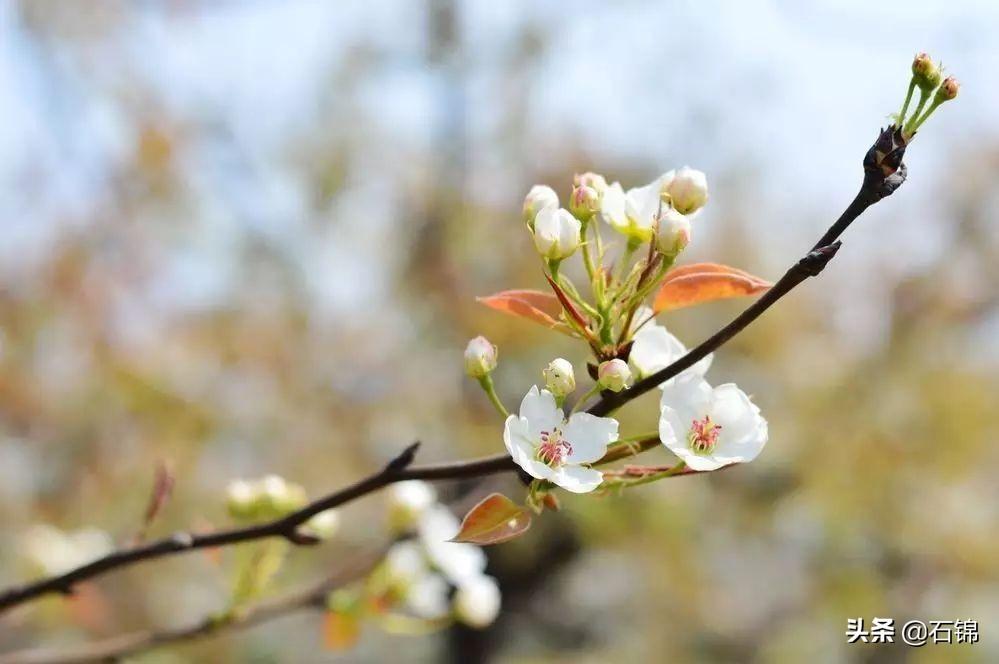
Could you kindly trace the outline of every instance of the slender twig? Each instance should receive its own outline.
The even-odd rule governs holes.
[[[212,615],[188,625],[160,630],[143,630],[117,636],[75,647],[60,649],[36,648],[0,655],[0,664],[71,664],[100,661],[114,661],[168,645],[202,639],[226,632],[243,630],[304,610],[320,611],[325,609],[328,595],[334,590],[366,575],[384,555],[384,549],[361,556],[332,576],[313,586],[278,597],[227,615]]]
[[[469,478],[517,470],[517,466],[508,455],[502,454],[470,461],[411,467],[418,446],[415,442],[379,471],[336,492],[328,495],[281,519],[253,526],[200,534],[181,533],[161,540],[122,549],[63,574],[12,587],[0,593],[0,613],[20,604],[51,593],[71,593],[75,584],[113,570],[153,559],[198,549],[211,548],[279,536],[299,545],[316,544],[316,539],[301,532],[299,528],[313,516],[328,509],[342,505],[396,482],[412,479],[441,480]],[[589,409],[590,414],[606,415],[687,369],[738,334],[781,298],[809,277],[816,276],[835,255],[841,244],[836,240],[868,207],[894,192],[905,179],[905,167],[901,162],[906,145],[901,133],[893,126],[882,132],[864,159],[864,182],[857,196],[807,255],[793,265],[773,287],[725,327],[667,367],[637,382],[630,388],[617,393],[608,393]],[[608,453],[607,461],[627,456],[628,450],[621,448]],[[561,291],[553,284],[557,295]]]
[[[201,549],[218,547],[267,538],[282,537],[300,546],[317,543],[316,539],[299,531],[299,527],[317,514],[378,490],[392,483],[413,479],[435,480],[475,477],[515,470],[516,466],[506,454],[471,461],[410,467],[419,444],[413,443],[381,470],[280,519],[262,524],[201,534],[179,533],[163,539],[118,550],[94,561],[65,573],[11,588],[0,594],[0,612],[32,599],[51,593],[70,593],[76,584],[115,569],[174,554]]]

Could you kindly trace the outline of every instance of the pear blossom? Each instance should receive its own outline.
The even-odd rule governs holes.
[[[646,185],[624,191],[620,183],[615,182],[607,187],[603,194],[601,209],[602,215],[610,226],[633,242],[641,243],[650,241],[655,233],[655,227],[661,205],[663,189],[672,177],[673,171],[665,173]]]
[[[664,327],[650,321],[640,327],[633,337],[634,341],[629,356],[629,361],[639,378],[644,378],[668,366],[686,354],[688,349]],[[703,377],[709,369],[714,355],[710,354],[673,379],[690,375]],[[644,312],[638,311],[635,317],[640,322],[646,319],[638,317]]]
[[[534,185],[529,191],[525,198],[523,205],[523,219],[533,230],[536,217],[539,211],[547,207],[559,207],[559,200],[557,194],[551,187],[544,185]]]
[[[664,210],[659,220],[657,236],[657,247],[662,254],[673,260],[689,244],[691,236],[691,227],[690,220],[671,206],[664,206]]]
[[[575,175],[573,181],[575,187],[584,186],[596,190],[601,196],[608,186],[605,177],[599,174],[592,172],[587,172]]]
[[[663,391],[659,432],[663,444],[693,470],[705,471],[714,470],[730,464],[751,461],[760,453],[768,440],[768,426],[759,409],[742,390],[732,383],[712,387],[702,377],[686,376],[666,386]]]
[[[555,358],[543,371],[543,376],[546,381],[546,385],[548,389],[557,399],[561,399],[575,390],[576,386],[573,367],[570,362],[562,358]]]
[[[458,587],[453,599],[453,606],[455,615],[460,621],[469,626],[480,629],[484,628],[491,624],[498,616],[501,605],[501,593],[498,585],[492,577],[482,575],[463,584]]]
[[[563,208],[545,207],[539,211],[535,219],[534,228],[534,241],[537,251],[545,258],[549,260],[558,261],[568,257],[575,252],[581,241],[581,222]]]
[[[464,353],[464,366],[466,374],[475,378],[481,378],[495,370],[498,360],[498,348],[482,335],[469,340]]]
[[[485,568],[487,560],[483,551],[477,546],[467,543],[458,543],[449,541],[460,531],[460,523],[447,507],[436,503],[424,512],[418,523],[418,534],[429,560],[444,576],[457,585],[463,581],[481,574]]]
[[[627,363],[620,359],[615,358],[600,364],[597,371],[597,376],[600,387],[614,392],[618,392],[625,388],[631,377],[631,371]]]
[[[232,517],[242,520],[261,520],[279,518],[305,506],[308,501],[306,492],[300,485],[289,482],[279,476],[271,474],[257,480],[235,480],[227,486],[227,509]]]
[[[708,200],[708,188],[705,174],[701,171],[685,166],[676,172],[670,171],[667,175],[667,179],[663,185],[663,191],[668,194],[673,207],[681,214],[688,215],[698,211]]]
[[[424,512],[437,502],[436,490],[429,483],[419,480],[411,480],[392,484],[388,491],[388,503],[389,521],[393,530],[397,532],[404,532],[414,527]]]
[[[601,472],[587,466],[603,457],[609,443],[618,439],[618,422],[611,418],[597,417],[587,413],[575,413],[566,421],[563,411],[557,407],[555,397],[550,391],[533,386],[522,401],[518,415],[510,415],[505,422],[504,443],[513,460],[532,477],[550,481],[574,493],[585,493],[594,490],[603,480]]]

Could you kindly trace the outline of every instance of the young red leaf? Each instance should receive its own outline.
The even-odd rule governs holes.
[[[557,298],[551,294],[534,290],[507,290],[492,295],[476,298],[479,302],[493,309],[516,316],[528,319],[570,335],[571,331],[559,318],[562,308]]]
[[[772,287],[771,283],[741,270],[720,264],[710,263],[697,263],[677,268],[668,273],[655,298],[653,308],[656,313],[726,298],[757,295]]]
[[[469,511],[462,522],[460,530],[451,541],[487,545],[501,543],[515,538],[527,531],[531,524],[531,517],[528,511],[500,493],[493,493],[485,498]]]

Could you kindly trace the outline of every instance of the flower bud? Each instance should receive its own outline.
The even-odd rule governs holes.
[[[464,363],[465,371],[471,378],[482,378],[496,369],[498,357],[498,348],[482,336],[478,336],[469,341],[464,352]]]
[[[937,91],[936,96],[938,103],[940,103],[954,99],[958,94],[960,85],[954,77],[947,77],[942,83]]]
[[[276,475],[268,475],[259,481],[257,505],[257,515],[261,518],[280,518],[305,506],[308,501],[305,491],[301,486],[291,483]]]
[[[230,482],[227,488],[227,509],[230,515],[235,519],[240,520],[253,518],[257,505],[258,494],[254,486],[249,482],[245,480],[235,480]]]
[[[941,82],[942,74],[938,65],[933,62],[929,55],[924,52],[915,56],[912,66],[912,73],[917,85],[923,90],[927,92],[931,91],[937,87]]]
[[[534,232],[534,241],[537,251],[545,258],[549,260],[561,260],[573,254],[579,246],[581,239],[581,222],[564,209],[552,207],[545,207],[540,211],[535,219]]]
[[[570,200],[570,211],[575,217],[581,221],[588,221],[596,212],[600,211],[601,207],[602,195],[597,189],[584,185],[577,185],[572,192]]]
[[[673,208],[666,208],[660,219],[657,238],[657,246],[660,252],[670,259],[675,258],[689,243],[691,235],[691,226],[688,218]]]
[[[546,381],[547,388],[555,397],[560,398],[564,397],[574,391],[576,386],[573,367],[568,361],[562,358],[555,358],[543,371],[543,375]]]
[[[388,491],[390,527],[396,532],[405,532],[413,529],[421,515],[436,502],[436,492],[430,484],[417,479],[393,484]]]
[[[603,176],[599,174],[590,172],[574,175],[574,186],[578,187],[582,186],[591,188],[597,191],[597,193],[602,195],[608,184]]]
[[[547,207],[559,207],[559,201],[556,193],[551,187],[544,185],[534,185],[529,191],[523,203],[523,219],[533,231],[535,218],[540,211]]]
[[[491,624],[498,616],[501,605],[501,595],[499,587],[495,580],[488,576],[483,575],[469,579],[458,586],[453,599],[453,606],[455,617],[463,623],[471,627],[481,629]]]
[[[631,377],[631,372],[627,363],[620,359],[617,358],[601,363],[598,368],[597,376],[600,387],[614,392],[618,392],[625,388]]]
[[[705,174],[701,171],[694,169],[685,166],[675,173],[671,180],[666,183],[663,189],[668,196],[673,207],[682,214],[689,214],[699,210],[708,200],[708,188]]]

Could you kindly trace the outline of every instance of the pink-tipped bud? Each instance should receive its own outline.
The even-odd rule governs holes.
[[[608,185],[603,175],[591,172],[574,175],[574,186],[578,187],[583,186],[591,188],[595,190],[601,195]]]
[[[631,378],[631,371],[627,363],[620,359],[617,358],[601,363],[598,368],[597,375],[598,381],[601,388],[615,392],[619,392],[626,387]]]
[[[940,87],[937,91],[936,95],[940,102],[952,100],[958,95],[960,85],[954,77],[947,77],[942,83]]]
[[[572,191],[569,210],[579,220],[585,222],[590,220],[594,214],[601,209],[602,194],[596,189],[586,185],[576,185]]]
[[[469,341],[464,354],[464,365],[465,371],[471,378],[482,378],[495,370],[498,360],[498,348],[483,336],[478,336]]]
[[[934,89],[940,84],[942,76],[941,70],[937,64],[933,62],[929,55],[924,52],[915,56],[912,65],[912,72],[918,86],[922,89],[928,92]]]

